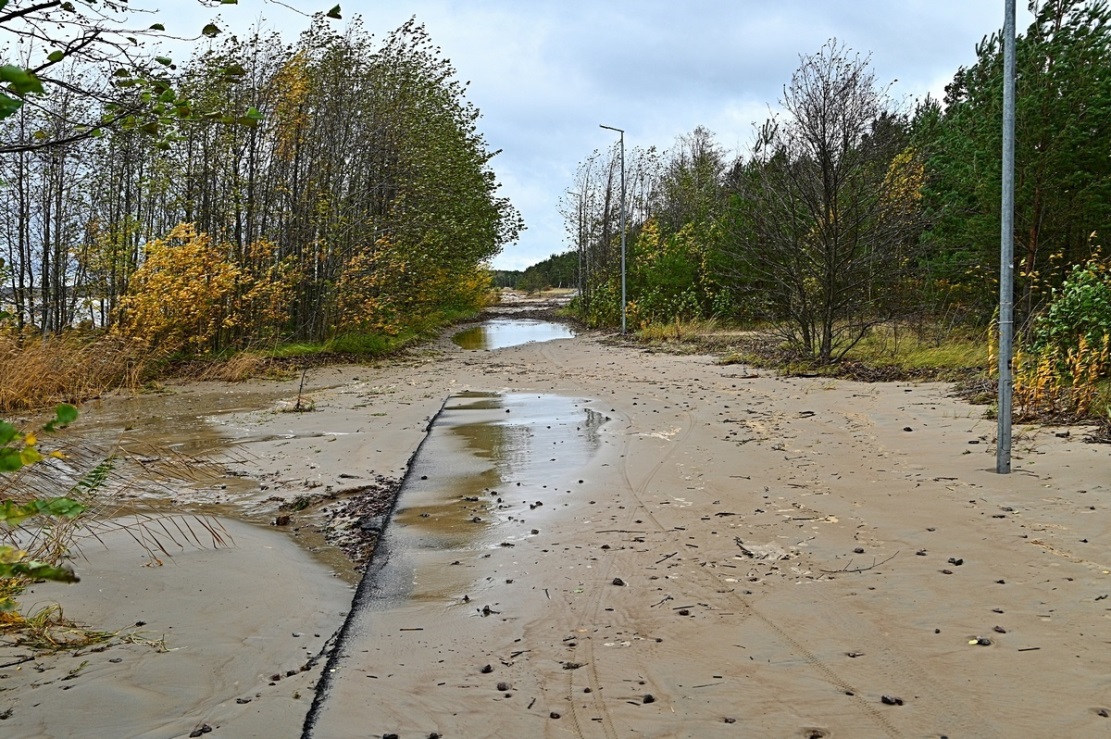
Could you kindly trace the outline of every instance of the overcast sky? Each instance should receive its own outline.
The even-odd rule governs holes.
[[[617,134],[599,128],[599,123],[625,129],[626,146],[670,148],[678,137],[702,125],[713,131],[719,144],[731,152],[743,152],[751,141],[754,124],[767,118],[803,54],[814,54],[831,37],[870,57],[879,83],[893,82],[892,93],[907,104],[931,91],[938,97],[959,66],[973,64],[978,40],[1003,26],[1004,0],[288,0],[305,10],[325,10],[340,1],[344,19],[360,14],[368,30],[381,38],[415,15],[470,87],[467,98],[483,113],[479,126],[490,148],[503,150],[492,162],[504,194],[520,210],[528,227],[517,244],[509,245],[494,261],[495,268],[521,269],[569,248],[557,204],[563,191],[571,184],[576,166],[594,150],[610,146]],[[266,0],[241,0],[221,13],[226,26],[247,27],[261,17],[293,41],[309,22]],[[204,15],[191,0],[164,0],[149,6],[189,8],[192,23]],[[1031,20],[1021,0],[1017,24],[1020,34]]]

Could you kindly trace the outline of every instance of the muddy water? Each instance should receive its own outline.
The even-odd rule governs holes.
[[[247,412],[273,409],[274,413],[293,406],[289,388],[275,382],[232,385],[221,383],[195,383],[163,392],[115,396],[83,405],[80,418],[62,439],[67,456],[73,459],[76,473],[112,456],[112,474],[101,491],[107,502],[142,503],[154,506],[188,504],[191,509],[243,518],[242,506],[259,493],[258,482],[227,473],[226,464],[251,455],[250,444],[262,441],[322,436],[318,431],[281,436],[263,435],[233,419],[242,419]]]
[[[536,342],[544,342],[558,339],[571,338],[576,334],[567,326],[562,324],[544,321],[517,319],[495,319],[456,334],[452,338],[454,343],[466,350],[492,350]]]
[[[392,583],[384,602],[438,600],[454,596],[463,585],[460,571],[421,565],[419,554],[410,558],[408,552],[472,552],[509,546],[532,535],[533,528],[558,509],[574,482],[563,479],[567,472],[583,466],[599,448],[598,429],[608,418],[587,406],[587,401],[552,395],[465,393],[451,397],[432,428],[428,439],[418,455],[387,534],[392,566],[382,575]]]

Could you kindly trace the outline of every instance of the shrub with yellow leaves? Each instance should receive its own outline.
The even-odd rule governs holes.
[[[144,262],[132,276],[127,293],[121,302],[118,330],[170,351],[202,352],[211,349],[220,329],[235,322],[230,303],[241,270],[230,261],[227,249],[215,244],[208,235],[197,232],[193,224],[178,224],[166,238],[149,242],[144,249]]]

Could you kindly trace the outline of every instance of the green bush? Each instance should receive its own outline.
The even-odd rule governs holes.
[[[1038,351],[1056,349],[1063,357],[1071,350],[1076,350],[1083,336],[1088,347],[1101,347],[1105,341],[1104,337],[1111,334],[1111,260],[1095,258],[1082,265],[1075,265],[1060,290],[1054,290],[1053,297],[1048,307],[1035,322],[1033,347]]]

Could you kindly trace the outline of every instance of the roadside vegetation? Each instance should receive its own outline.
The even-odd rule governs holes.
[[[217,21],[170,30],[122,2],[0,0],[0,29],[9,32],[0,73],[0,299],[0,415],[29,418],[61,401],[47,432],[75,420],[77,403],[115,388],[136,387],[171,374],[230,379],[301,369],[313,363],[383,356],[436,334],[444,325],[478,314],[493,297],[488,261],[524,227],[514,207],[497,193],[490,152],[476,126],[478,116],[452,66],[415,20],[378,39],[355,19],[340,26],[340,6],[314,15],[296,44],[261,30],[237,37],[224,34]],[[85,458],[80,450],[41,454],[33,420],[0,423],[0,632],[38,633],[62,622],[56,609],[29,616],[16,611],[16,596],[33,579],[75,580],[64,561],[79,530],[95,535],[113,520],[105,515],[125,460],[115,456]],[[162,543],[223,544],[219,526],[205,518],[139,517],[128,531],[156,559]],[[153,44],[165,36],[199,38],[188,59],[164,57]],[[197,0],[197,11],[237,2]]]
[[[981,41],[974,65],[956,70],[942,100],[928,97],[909,106],[890,99],[888,83],[876,79],[867,58],[834,41],[806,57],[783,89],[779,113],[757,127],[749,149],[727,153],[708,129],[698,127],[666,150],[652,146],[626,151],[627,305],[620,305],[621,160],[617,146],[582,161],[561,205],[573,249],[543,265],[575,265],[578,294],[572,309],[588,326],[616,327],[624,310],[637,339],[659,346],[714,347],[725,359],[794,372],[872,379],[919,378],[962,380],[981,397],[992,383],[1000,242],[1002,43],[998,33]],[[1111,232],[1111,77],[1089,72],[1111,67],[1111,12],[1102,0],[1031,2],[1035,21],[1018,39],[1014,316],[1020,348],[1015,359],[1015,418],[1107,423],[1111,412],[1111,262],[1102,249]],[[564,277],[553,269],[548,284]]]

